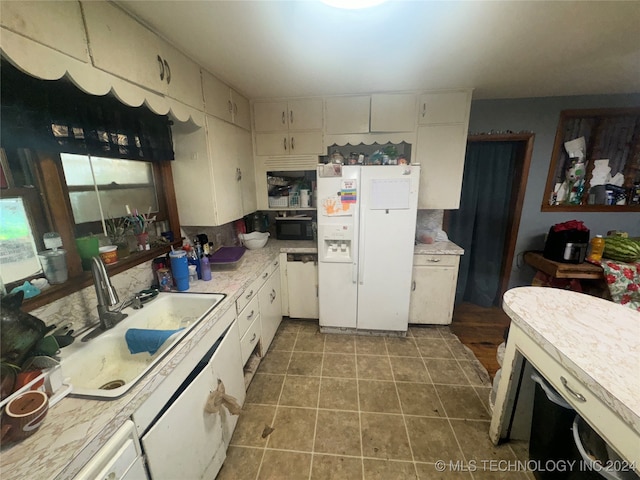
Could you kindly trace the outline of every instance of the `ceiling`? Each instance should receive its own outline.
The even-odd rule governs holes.
[[[306,96],[474,87],[474,98],[507,98],[640,92],[640,1],[507,1],[391,1],[365,10],[340,10],[315,1],[142,1],[120,0],[118,4],[212,73],[250,98],[286,96]]]

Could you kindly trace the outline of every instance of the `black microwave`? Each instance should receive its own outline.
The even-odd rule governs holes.
[[[276,238],[282,240],[314,240],[313,223],[313,218],[309,216],[294,216],[290,217],[275,217],[276,231]]]

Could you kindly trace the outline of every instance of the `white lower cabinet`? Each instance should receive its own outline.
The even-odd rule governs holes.
[[[141,439],[152,480],[173,480],[177,478],[200,479],[211,479],[215,477],[224,460],[226,450],[237,421],[237,416],[231,415],[223,405],[218,413],[209,413],[204,409],[211,392],[217,389],[221,381],[224,385],[226,393],[235,397],[240,405],[244,402],[245,394],[244,381],[237,323],[233,322],[209,359],[206,355],[177,392],[177,398],[170,400],[168,406],[155,423]]]
[[[294,318],[315,319],[319,319],[318,278],[318,268],[317,261],[287,261],[286,265],[288,308],[288,316]]]
[[[445,325],[451,323],[453,311],[458,273],[459,255],[414,255],[412,290],[410,299],[409,318],[409,324],[432,324]]]
[[[263,356],[267,352],[269,347],[282,320],[281,284],[280,275],[279,261],[277,261],[276,268],[261,288],[258,295],[259,301],[261,328],[261,339]]]

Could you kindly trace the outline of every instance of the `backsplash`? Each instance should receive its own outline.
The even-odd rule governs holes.
[[[93,284],[79,291],[30,312],[33,315],[41,319],[48,325],[54,324],[60,327],[72,322],[74,331],[78,332],[98,322],[96,293]],[[153,283],[152,261],[148,261],[111,277],[111,281],[118,294],[120,301],[124,301],[135,293],[147,288]]]
[[[442,229],[444,210],[417,210],[417,219],[416,226],[417,230],[433,230]]]

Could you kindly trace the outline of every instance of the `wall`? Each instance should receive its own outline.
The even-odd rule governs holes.
[[[491,100],[478,100],[472,102],[470,116],[469,133],[477,133],[510,130],[514,132],[531,131],[536,134],[516,247],[516,254],[509,283],[509,287],[530,285],[534,270],[523,262],[522,255],[526,250],[541,250],[544,245],[544,237],[551,225],[573,219],[582,220],[591,231],[592,235],[605,233],[609,230],[623,230],[634,236],[640,236],[640,213],[580,213],[567,212],[549,213],[540,211],[559,117],[561,110],[589,108],[607,108],[640,106],[640,94],[623,95],[581,96]]]

